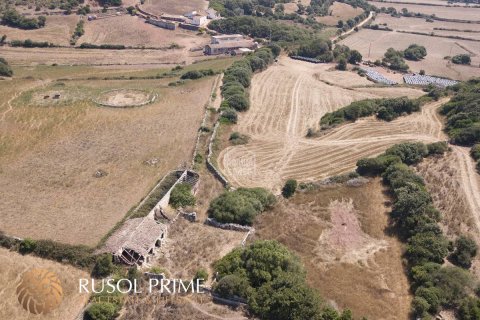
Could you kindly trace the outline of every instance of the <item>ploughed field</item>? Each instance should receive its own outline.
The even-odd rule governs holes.
[[[445,139],[441,122],[435,111],[445,101],[441,100],[424,106],[421,112],[389,122],[384,122],[371,118],[362,119],[356,122],[337,127],[316,138],[306,138],[307,128],[317,128],[320,119],[324,114],[345,106],[354,101],[369,98],[408,96],[415,97],[423,95],[422,91],[404,87],[388,87],[368,86],[365,79],[351,72],[332,71],[333,65],[315,65],[282,57],[278,64],[272,66],[267,70],[254,76],[250,92],[251,104],[250,110],[240,115],[238,123],[232,130],[250,136],[250,142],[245,145],[227,147],[220,153],[218,161],[222,171],[234,186],[261,186],[278,191],[286,179],[293,178],[303,181],[316,180],[352,171],[358,159],[379,154],[392,145],[403,141],[416,140],[430,142]]]

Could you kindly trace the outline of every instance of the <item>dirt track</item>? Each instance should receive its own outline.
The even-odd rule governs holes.
[[[243,146],[232,146],[223,150],[218,158],[221,169],[233,184],[239,186],[262,186],[278,191],[283,182],[290,177],[303,181],[320,179],[354,170],[357,159],[382,153],[388,146],[402,141],[415,140],[430,142],[446,139],[442,131],[442,124],[435,111],[445,100],[432,103],[423,107],[423,111],[391,122],[378,121],[373,118],[362,119],[354,123],[341,126],[318,138],[308,140],[305,136],[308,128],[316,127],[322,115],[347,105],[352,101],[383,96],[420,96],[422,92],[406,88],[376,88],[370,93],[366,87],[356,88],[354,84],[364,85],[364,79],[352,73],[343,73],[346,82],[350,84],[348,88],[330,85],[318,80],[316,74],[321,72],[323,77],[330,72],[338,79],[338,71],[328,71],[331,66],[325,65],[314,66],[310,64],[283,58],[279,63],[254,77],[251,90],[251,109],[240,116],[239,123],[234,130],[250,136],[252,141]]]

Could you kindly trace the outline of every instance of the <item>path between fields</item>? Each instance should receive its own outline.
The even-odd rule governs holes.
[[[477,229],[480,233],[480,190],[477,172],[475,168],[475,164],[469,153],[469,148],[465,147],[456,146],[452,146],[453,151],[457,157],[460,175],[460,182],[472,215],[474,219]]]
[[[5,121],[7,114],[11,112],[13,108],[12,102],[17,98],[24,92],[32,89],[38,86],[44,86],[51,81],[43,80],[37,80],[33,85],[27,86],[23,89],[16,92],[14,94],[4,105],[7,104],[8,108],[3,112],[1,116],[0,121],[1,122]]]
[[[349,30],[339,35],[332,38],[331,37],[331,41],[334,41],[343,36],[346,36],[353,32],[354,32],[355,28],[359,28],[366,24],[370,19],[372,19],[374,12],[372,11],[370,11],[369,16],[366,18],[360,23]]]

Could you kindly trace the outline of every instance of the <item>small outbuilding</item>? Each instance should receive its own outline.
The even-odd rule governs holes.
[[[231,41],[213,44],[209,44],[205,46],[204,53],[208,55],[212,55],[227,54],[235,53],[236,50],[243,48],[252,50],[257,48],[257,43],[252,40],[243,40],[239,41]]]

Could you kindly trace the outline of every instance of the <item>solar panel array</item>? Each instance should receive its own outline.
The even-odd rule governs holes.
[[[317,59],[307,57],[299,56],[291,56],[290,58],[297,60],[305,61],[317,64],[318,63],[320,63],[323,62]]]
[[[447,79],[432,76],[415,74],[411,74],[403,76],[405,83],[413,85],[420,85],[425,86],[431,84],[441,87],[445,87],[452,86],[458,83],[458,81]]]
[[[371,69],[365,68],[361,68],[366,74],[368,78],[369,79],[377,83],[380,83],[388,85],[394,85],[398,84],[397,82],[389,79],[384,76],[378,72]]]

